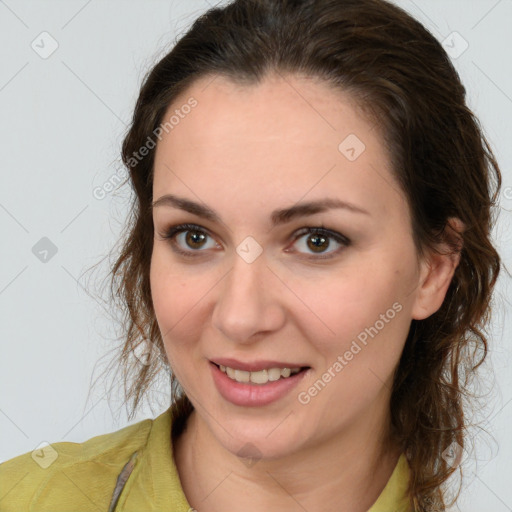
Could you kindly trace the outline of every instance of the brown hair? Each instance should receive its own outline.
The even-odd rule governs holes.
[[[141,159],[138,152],[154,135],[172,101],[200,77],[222,75],[239,84],[258,84],[271,72],[298,73],[324,80],[336,88],[350,93],[379,126],[391,158],[393,170],[410,206],[415,243],[420,256],[444,240],[461,253],[460,261],[440,310],[423,321],[413,320],[397,370],[390,405],[394,434],[408,460],[411,471],[409,494],[414,511],[445,510],[442,485],[455,470],[442,454],[454,441],[464,448],[466,427],[464,409],[469,379],[487,355],[487,340],[483,329],[489,320],[491,295],[500,269],[500,258],[489,238],[494,222],[491,213],[501,186],[501,172],[477,119],[465,103],[466,92],[451,61],[436,38],[405,11],[383,0],[236,0],[221,8],[213,8],[200,16],[169,53],[158,62],[144,78],[131,125],[122,145],[122,157],[135,193],[130,218],[126,226],[122,249],[111,271],[111,293],[124,313],[123,345],[118,361],[124,372],[125,399],[133,403],[133,415],[157,373],[167,365],[172,385],[171,399],[187,412],[193,408],[169,369],[152,305],[149,275],[154,231],[151,211],[154,149]],[[462,249],[446,235],[447,218],[459,217],[465,226]],[[145,340],[158,357],[143,365],[129,356]]]

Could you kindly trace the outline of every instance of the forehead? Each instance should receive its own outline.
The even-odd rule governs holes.
[[[307,194],[309,200],[324,196],[326,192],[372,207],[378,213],[385,213],[390,200],[403,200],[391,173],[389,158],[376,126],[372,124],[351,96],[319,80],[291,75],[273,75],[256,85],[239,85],[222,76],[205,77],[195,82],[172,102],[165,115],[163,123],[173,115],[179,115],[179,120],[157,145],[154,172],[154,197],[179,189],[188,183],[197,194],[225,193],[235,188],[241,197],[259,192],[267,200],[295,202]],[[192,109],[182,107],[192,99],[197,103]]]
[[[322,145],[326,148],[337,149],[340,139],[352,132],[372,143],[377,135],[372,133],[375,128],[367,119],[351,95],[340,90],[335,90],[326,83],[318,79],[293,75],[270,75],[258,84],[241,85],[219,75],[205,77],[195,82],[185,91],[177,97],[169,107],[164,118],[168,119],[176,110],[180,110],[192,96],[198,105],[180,119],[179,126],[175,126],[170,134],[176,143],[197,143],[204,147],[221,143],[223,136],[229,136],[231,141],[255,142],[261,144],[279,143],[301,145]]]

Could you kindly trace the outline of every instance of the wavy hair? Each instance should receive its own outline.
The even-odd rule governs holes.
[[[350,93],[379,128],[390,155],[393,171],[410,207],[414,240],[419,256],[445,241],[460,253],[460,261],[439,311],[422,321],[413,320],[394,379],[390,408],[394,436],[409,461],[411,478],[408,493],[414,511],[446,510],[443,485],[455,470],[442,453],[455,442],[463,449],[466,439],[465,398],[471,398],[468,382],[487,355],[486,325],[490,318],[492,292],[500,270],[501,261],[490,237],[495,220],[492,211],[501,187],[501,171],[477,119],[466,104],[466,91],[455,68],[439,41],[420,23],[400,8],[383,0],[235,0],[203,13],[165,56],[145,75],[127,134],[122,145],[122,160],[129,172],[128,180],[134,193],[119,255],[109,270],[111,297],[123,313],[123,342],[116,364],[123,369],[125,400],[131,403],[133,416],[162,366],[170,373],[171,399],[185,414],[194,408],[169,369],[152,302],[149,275],[154,229],[151,213],[154,147],[141,159],[138,153],[164,121],[163,116],[174,99],[200,77],[220,75],[242,85],[259,84],[270,73],[295,73],[318,78],[338,89]],[[447,221],[451,216],[463,220],[462,247],[449,235]],[[146,342],[154,355],[146,365],[130,356]]]

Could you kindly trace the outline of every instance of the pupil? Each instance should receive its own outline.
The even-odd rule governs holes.
[[[327,248],[329,244],[328,244],[327,240],[324,236],[320,235],[313,235],[309,237],[309,241],[313,241],[312,250],[316,252],[321,252],[317,249],[323,249]],[[326,245],[322,247],[322,244],[326,244]]]
[[[192,241],[192,245],[197,244],[199,241],[199,246],[201,241],[204,241],[205,235],[201,233],[195,232],[189,232],[189,234],[187,236],[187,244],[191,239]]]

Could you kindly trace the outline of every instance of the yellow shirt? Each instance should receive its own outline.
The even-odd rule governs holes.
[[[147,419],[114,432],[94,437],[82,443],[58,442],[33,452],[28,452],[0,464],[0,512],[87,512],[91,511],[126,512],[192,512],[184,494],[172,453],[171,429],[173,409],[172,407],[153,420]],[[408,512],[410,509],[404,495],[409,475],[407,460],[402,454],[383,492],[368,512]]]

